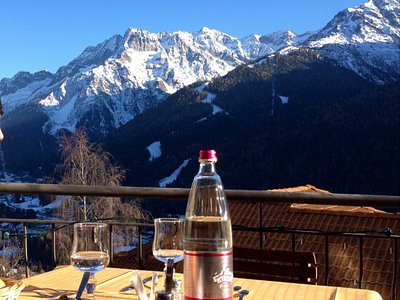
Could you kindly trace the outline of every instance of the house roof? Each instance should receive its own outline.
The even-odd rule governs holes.
[[[371,214],[386,214],[386,212],[372,207],[350,206],[330,205],[308,204],[299,204],[291,204],[290,208],[292,212],[296,211],[304,213],[316,213],[317,210],[321,213],[333,214],[346,215],[355,215],[360,216],[365,214],[367,217],[371,217]]]
[[[370,207],[327,205],[303,204],[262,204],[262,217],[259,216],[259,204],[242,201],[230,201],[230,210],[232,218],[232,224],[248,227],[274,227],[311,230],[323,232],[339,232],[382,233],[387,227],[394,233],[400,234],[400,214],[389,213]],[[382,238],[363,237],[361,242],[363,251],[363,271],[362,288],[377,290],[386,299],[390,299],[393,270],[393,241],[382,236]],[[328,284],[333,285],[353,287],[358,287],[360,269],[360,238],[352,237],[330,236],[328,255],[329,265]],[[318,264],[319,284],[325,284],[325,236],[296,233],[292,244],[292,234],[280,232],[264,233],[264,240],[262,244],[265,249],[291,250],[294,245],[296,251],[315,252]],[[260,234],[256,232],[234,231],[234,240],[235,246],[244,246],[254,248],[260,247]],[[271,191],[288,192],[330,193],[310,185]]]

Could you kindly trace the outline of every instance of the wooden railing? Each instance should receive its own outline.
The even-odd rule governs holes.
[[[90,186],[43,184],[0,183],[0,194],[51,195],[79,195],[113,197],[140,198],[169,199],[186,200],[190,189],[169,188],[125,187]],[[400,196],[374,195],[336,194],[307,193],[299,192],[279,192],[247,190],[229,190],[225,191],[229,200],[264,203],[297,203],[354,206],[365,206],[395,208],[400,209]],[[60,220],[40,220],[0,218],[0,222],[19,223],[23,225],[23,236],[24,260],[27,277],[29,275],[28,265],[29,259],[28,255],[27,226],[35,224],[51,224],[52,242],[52,260],[54,265],[57,255],[55,241],[56,227],[74,223]],[[294,230],[282,228],[243,228],[239,226],[233,226],[235,230],[254,231],[262,233],[267,232],[280,232],[291,233],[294,241],[295,234],[300,233],[325,235],[326,239],[326,259],[328,258],[329,242],[328,236],[341,234],[337,233],[324,233],[307,230]],[[396,285],[398,278],[398,246],[400,235],[393,234],[385,236],[393,241],[393,272],[392,299],[397,299]],[[139,232],[138,255],[139,262],[143,259],[142,229],[154,226],[151,224],[139,222],[135,223],[106,221],[110,226],[110,243],[113,239],[112,230],[113,225],[132,226],[137,226]],[[362,242],[364,237],[386,237],[382,235],[346,233],[342,236],[354,236],[359,238],[360,244],[360,277],[359,284],[361,283],[363,266],[362,261]],[[329,261],[325,261],[325,282],[328,283],[327,277],[329,273]],[[113,258],[113,250],[111,246],[111,261]]]
[[[189,189],[179,188],[159,188],[137,187],[109,186],[92,186],[70,185],[47,184],[0,183],[0,194],[29,194],[38,195],[42,194],[61,195],[82,195],[93,196],[116,197],[128,197],[155,198],[159,199],[170,198],[186,200],[189,194]],[[289,193],[285,192],[246,190],[225,190],[228,200],[242,200],[265,203],[294,203],[317,204],[355,206],[395,207],[400,207],[400,196],[346,194],[342,194],[328,193],[330,194],[294,192]]]

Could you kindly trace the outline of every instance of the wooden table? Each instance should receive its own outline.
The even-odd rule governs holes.
[[[235,278],[234,285],[240,285],[242,288],[250,291],[249,295],[244,298],[248,300],[254,299],[261,300],[267,299],[272,300],[382,300],[381,296],[377,292],[368,290],[325,286],[287,283],[271,281],[266,281]],[[23,280],[26,286],[19,298],[20,300],[33,299],[57,299],[62,293],[66,293],[70,298],[73,298],[82,277],[82,273],[77,271],[71,266],[58,268],[58,269],[25,279]],[[129,280],[135,270],[112,268],[107,268],[95,275],[98,283],[96,291],[96,300],[108,299],[138,299],[135,290],[121,291],[129,285]],[[153,271],[140,271],[141,276],[144,278],[151,275]],[[147,282],[146,287],[148,295],[150,291],[150,286]],[[235,291],[234,299],[238,300],[239,296]]]

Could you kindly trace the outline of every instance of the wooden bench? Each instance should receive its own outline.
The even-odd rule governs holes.
[[[317,280],[317,266],[314,252],[276,251],[278,250],[265,250],[233,247],[233,264],[234,276],[238,277],[254,279],[269,280],[290,282],[301,283],[316,284]]]

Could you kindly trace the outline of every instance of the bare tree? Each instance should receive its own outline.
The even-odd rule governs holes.
[[[61,139],[62,175],[61,184],[92,185],[115,186],[120,185],[125,175],[125,171],[120,167],[112,163],[110,159],[110,154],[102,149],[100,145],[96,144],[90,144],[85,130],[77,130],[72,136],[68,137],[64,135]],[[75,196],[64,199],[62,211],[65,218],[72,220],[87,219],[95,215],[99,217],[110,217],[115,212],[113,200],[101,197]]]
[[[72,136],[63,136],[60,143],[62,148],[60,150],[62,159],[62,163],[59,167],[61,172],[61,184],[88,185],[116,186],[120,185],[125,175],[125,171],[120,167],[112,163],[110,154],[102,149],[99,144],[90,144],[85,130],[77,130]],[[85,220],[95,217],[99,219],[118,219],[122,217],[127,221],[134,219],[148,219],[149,217],[147,213],[141,210],[137,200],[127,202],[123,202],[120,198],[115,198],[90,196],[67,196],[63,197],[61,206],[56,213],[62,219],[75,221],[84,219]],[[68,259],[69,253],[71,246],[71,238],[72,232],[70,227],[59,231],[59,236],[60,244],[58,248],[58,263],[65,263]],[[117,232],[119,245],[123,244],[130,243],[136,232],[136,228],[117,228],[113,227]]]

